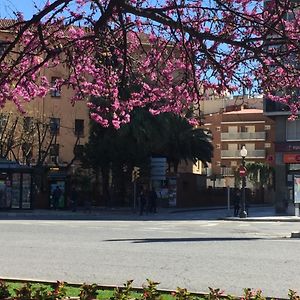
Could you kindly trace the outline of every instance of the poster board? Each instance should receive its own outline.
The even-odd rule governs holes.
[[[294,203],[300,203],[300,175],[294,175]]]

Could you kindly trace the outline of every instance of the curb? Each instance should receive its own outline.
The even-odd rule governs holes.
[[[224,218],[219,218],[219,220],[227,221],[231,221],[248,222],[300,222],[300,218],[298,217],[288,217],[284,218],[278,217],[252,217],[248,218],[230,217],[226,217]]]

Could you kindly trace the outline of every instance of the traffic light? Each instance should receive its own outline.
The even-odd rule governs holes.
[[[138,167],[134,167],[132,173],[132,182],[136,181],[140,176],[140,168]]]

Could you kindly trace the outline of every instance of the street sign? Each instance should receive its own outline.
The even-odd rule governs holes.
[[[247,173],[247,169],[243,166],[240,166],[239,171],[240,178],[241,177],[245,177]]]
[[[161,157],[153,158],[152,156],[151,161],[151,180],[165,180],[166,178],[167,161],[165,157]]]

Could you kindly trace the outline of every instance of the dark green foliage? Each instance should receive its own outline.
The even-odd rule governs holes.
[[[13,290],[15,291],[16,295],[15,299],[18,300],[31,300],[33,298],[32,295],[32,287],[30,283],[25,283],[21,288]]]
[[[3,299],[9,297],[10,295],[9,291],[8,286],[3,280],[0,280],[0,299]]]
[[[198,160],[205,162],[211,161],[213,147],[211,143],[211,134],[202,128],[195,128],[189,124],[187,120],[170,113],[164,113],[158,116],[153,116],[144,108],[136,108],[131,114],[131,122],[122,126],[119,130],[110,127],[106,128],[101,127],[93,122],[91,124],[89,142],[85,147],[82,162],[84,166],[93,168],[97,177],[101,171],[103,186],[103,195],[109,203],[111,196],[108,191],[110,190],[109,181],[122,198],[126,193],[126,188],[131,182],[131,172],[134,166],[140,167],[142,176],[149,173],[150,161],[150,156],[161,156],[166,157],[169,165],[169,171],[177,172],[178,165],[183,161],[187,162],[191,161],[195,163]],[[112,174],[112,181],[110,181],[110,174]]]
[[[256,186],[264,187],[265,185],[269,183],[272,178],[272,175],[274,171],[274,168],[267,164],[263,163],[259,163],[255,162],[257,163],[250,163],[246,164],[247,174],[248,179]]]

